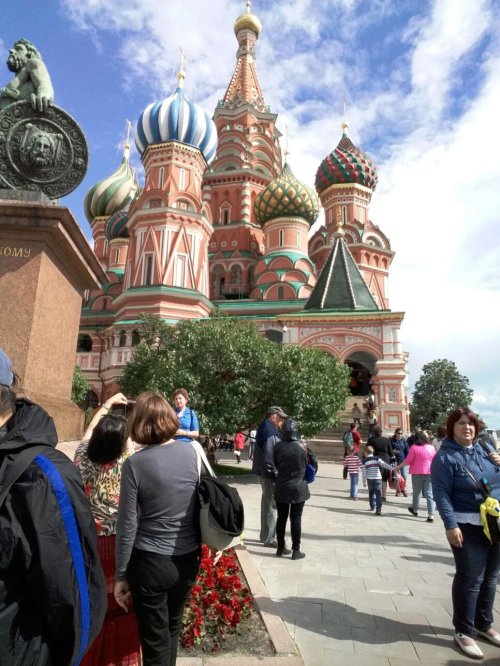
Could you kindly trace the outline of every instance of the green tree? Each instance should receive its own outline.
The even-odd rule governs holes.
[[[133,358],[126,367],[121,382],[124,392],[135,395],[144,390],[159,390],[169,398],[175,388],[182,386],[190,391],[190,403],[200,416],[202,432],[212,435],[232,433],[240,429],[247,429],[260,421],[267,408],[273,404],[279,404],[298,419],[306,434],[313,434],[334,423],[338,410],[343,406],[347,392],[347,369],[335,359],[317,350],[273,343],[264,338],[253,323],[217,316],[199,321],[184,321],[172,328],[156,318],[144,318],[141,331],[143,340],[136,348]]]
[[[316,434],[338,422],[337,413],[344,405],[348,394],[349,368],[327,353],[312,347],[303,347],[296,345],[282,345],[280,349],[279,373],[274,388],[275,394],[280,396],[278,402],[286,412],[294,416],[299,423],[302,434],[308,437]]]
[[[91,388],[89,382],[78,365],[75,365],[74,369],[71,395],[71,399],[75,404],[80,405],[85,401]]]
[[[449,412],[458,407],[470,405],[473,395],[473,391],[470,387],[468,378],[460,374],[454,362],[444,359],[438,359],[423,366],[422,373],[415,385],[410,411],[412,426],[435,429],[439,425],[444,425]]]

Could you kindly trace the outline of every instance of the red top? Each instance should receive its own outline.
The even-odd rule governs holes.
[[[361,433],[357,430],[356,430],[351,431],[351,432],[353,439],[353,444],[354,452],[357,453],[359,452],[360,446],[362,442],[362,440]]]
[[[244,448],[245,436],[243,433],[239,432],[235,434],[234,441],[234,448],[237,450],[243,450]]]

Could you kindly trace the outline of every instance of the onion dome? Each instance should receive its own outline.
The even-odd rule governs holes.
[[[312,226],[319,214],[319,199],[314,190],[297,180],[286,162],[281,173],[277,178],[270,181],[266,188],[256,197],[254,204],[254,213],[257,220],[261,225],[272,219],[283,217],[299,217],[305,220]]]
[[[178,75],[178,86],[174,94],[160,102],[155,102],[148,105],[139,118],[136,128],[135,137],[136,146],[140,154],[143,154],[148,146],[173,141],[180,142],[198,148],[202,153],[207,163],[210,163],[215,156],[217,145],[217,132],[216,127],[208,113],[185,97],[183,87],[185,74],[182,70]]]
[[[128,218],[128,211],[124,210],[120,210],[113,214],[106,223],[104,230],[105,235],[108,241],[111,241],[115,239],[128,239],[129,235],[127,226]]]
[[[343,135],[338,145],[323,161],[317,171],[315,185],[319,194],[333,184],[346,184],[350,183],[362,185],[372,190],[376,188],[378,177],[375,166],[368,156],[354,145],[347,134],[347,123],[342,123]]]
[[[262,25],[258,17],[251,13],[250,9],[251,5],[251,1],[247,0],[246,7],[246,12],[237,18],[234,24],[234,32],[236,36],[239,31],[245,29],[249,29],[256,33],[257,37],[258,37],[262,29]]]
[[[140,188],[138,184],[134,170],[130,167],[129,160],[129,155],[130,147],[125,143],[123,159],[117,170],[107,178],[99,182],[90,189],[87,193],[84,200],[84,211],[88,221],[91,222],[95,217],[104,216],[109,216],[118,211],[127,207],[131,202]]]

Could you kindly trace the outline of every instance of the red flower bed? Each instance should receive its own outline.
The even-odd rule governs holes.
[[[240,577],[240,568],[233,548],[224,552],[216,564],[213,563],[213,553],[203,544],[199,577],[192,589],[191,596],[184,612],[182,633],[180,639],[181,644],[185,649],[204,643],[209,651],[219,651],[221,643],[228,634],[234,631],[240,622],[251,614],[252,598],[248,589],[244,586]]]

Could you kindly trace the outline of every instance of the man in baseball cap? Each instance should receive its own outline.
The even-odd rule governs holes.
[[[277,415],[280,419],[286,420],[288,417],[282,409],[281,407],[277,406],[271,406],[268,411],[266,417],[267,418],[268,418],[273,415]]]
[[[12,385],[14,380],[12,364],[10,359],[1,347],[0,349],[0,385],[5,386],[10,388]]]
[[[274,445],[282,439],[280,429],[287,416],[281,407],[274,405],[267,410],[266,417],[259,426],[257,430],[254,455],[252,467],[252,472],[258,475],[262,487],[260,540],[265,546],[276,547],[276,527],[277,513],[274,495],[274,482],[277,476],[277,472],[274,462],[273,455]],[[291,551],[285,548],[283,552],[288,555]]]

